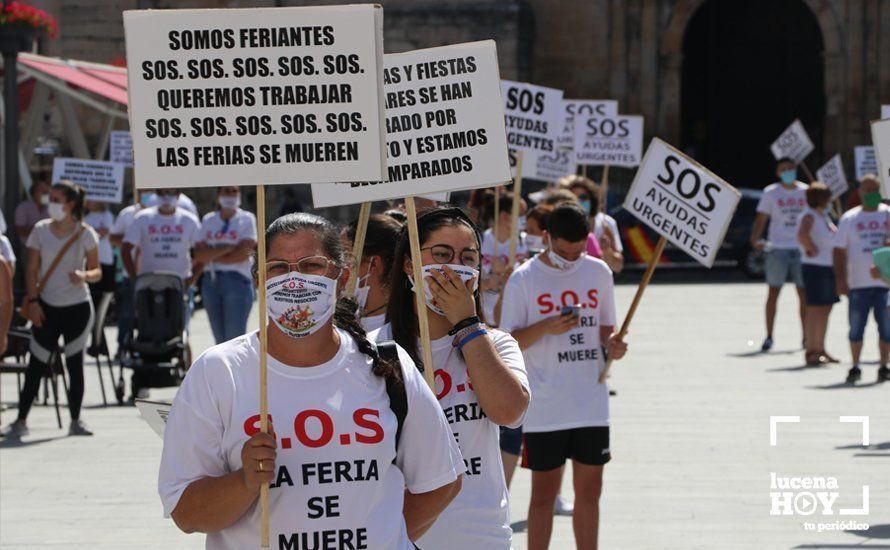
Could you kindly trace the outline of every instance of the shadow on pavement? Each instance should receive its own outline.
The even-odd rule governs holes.
[[[726,356],[731,357],[745,358],[772,355],[790,355],[800,353],[804,350],[800,348],[796,348],[798,349],[766,351],[756,350],[740,353],[727,353]]]
[[[24,441],[16,439],[0,439],[0,449],[28,447],[39,444],[53,441],[66,438],[68,435],[36,439],[29,439]]]
[[[827,365],[798,365],[800,366],[781,367],[771,368],[766,371],[768,372],[793,372],[827,368]]]
[[[511,528],[514,533],[526,532],[527,527],[527,520],[521,520],[511,524]]]
[[[871,382],[851,384],[844,382],[833,384],[827,385],[807,386],[808,388],[813,389],[829,390],[844,389],[862,389],[880,385],[880,383],[876,382]]]

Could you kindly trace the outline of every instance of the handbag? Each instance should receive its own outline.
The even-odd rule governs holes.
[[[72,245],[79,240],[85,228],[82,223],[79,228],[75,233],[63,246],[58,252],[50,266],[38,282],[36,288],[38,296],[50,277],[58,266],[64,256]],[[33,309],[31,306],[36,300],[30,300],[26,297],[19,308],[19,314],[24,318],[33,321],[32,317]]]

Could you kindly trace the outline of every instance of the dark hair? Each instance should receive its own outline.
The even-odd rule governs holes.
[[[813,181],[805,192],[807,204],[812,208],[817,208],[829,202],[832,194],[830,188],[824,183],[820,181]]]
[[[393,219],[401,225],[405,224],[407,221],[407,216],[405,212],[401,210],[397,209],[391,209],[384,212],[384,215]]]
[[[549,218],[554,209],[552,206],[542,204],[535,207],[530,210],[527,215],[527,220],[535,220],[538,224],[541,230],[546,231]]]
[[[61,180],[51,186],[51,190],[55,190],[60,191],[64,195],[67,202],[73,202],[74,204],[70,214],[77,220],[81,220],[83,217],[85,197],[85,192],[82,187],[73,183],[69,180]]]
[[[594,216],[599,210],[600,190],[590,178],[574,175],[576,176],[567,176],[560,180],[563,187],[574,193],[574,188],[582,188],[587,195],[590,203],[590,210],[589,215]]]
[[[797,164],[794,160],[789,157],[785,156],[778,159],[777,158],[776,165],[777,168],[780,165],[785,163],[789,163],[795,166],[796,168]]]
[[[577,196],[567,189],[558,188],[549,190],[544,198],[540,203],[541,204],[554,207],[564,204],[578,204],[579,202]]]
[[[280,235],[292,235],[302,231],[312,231],[321,243],[324,253],[339,266],[345,265],[346,259],[338,229],[329,221],[319,216],[308,213],[291,213],[278,218],[265,230],[267,254],[274,239]],[[366,333],[359,322],[357,314],[358,306],[352,299],[338,299],[333,319],[335,326],[347,332],[355,341],[360,351],[372,358],[372,369],[374,374],[401,385],[401,376],[395,371],[396,366],[380,356],[376,347],[367,340]],[[254,261],[253,272],[257,274],[258,262]]]
[[[390,283],[390,298],[386,319],[391,324],[393,340],[407,351],[417,365],[422,366],[422,361],[418,348],[419,329],[415,304],[415,293],[411,291],[408,285],[409,279],[403,268],[405,261],[411,257],[408,229],[406,225],[401,230],[394,254]],[[425,210],[418,214],[417,221],[419,242],[422,248],[433,232],[444,227],[465,226],[473,230],[476,240],[477,246],[481,246],[481,237],[478,229],[462,208],[437,206]],[[475,294],[477,316],[483,318],[478,288]],[[422,294],[424,289],[417,289]]]
[[[394,244],[398,239],[402,226],[403,225],[389,215],[373,214],[368,218],[367,230],[362,253],[362,257],[379,256],[383,264],[382,278],[385,284],[389,284],[388,278],[392,264],[394,251]],[[354,243],[357,224],[357,221],[353,221],[344,230],[347,239]]]
[[[497,201],[500,214],[506,213],[509,214],[512,210],[514,193],[510,192],[501,192]],[[495,223],[498,221],[493,219],[495,214],[494,201],[494,194],[492,194],[486,202],[483,216],[485,221]]]
[[[547,230],[551,240],[558,238],[571,242],[578,242],[587,239],[590,229],[588,214],[579,206],[575,204],[564,204],[557,207],[551,214],[547,223]]]

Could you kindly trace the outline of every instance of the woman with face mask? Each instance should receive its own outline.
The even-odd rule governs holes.
[[[369,217],[356,289],[355,301],[358,305],[361,325],[367,333],[377,329],[385,324],[386,310],[390,296],[389,281],[390,270],[393,260],[394,246],[403,225],[388,215],[373,214]],[[357,221],[344,228],[341,237],[345,247],[352,255]]]
[[[267,363],[270,434],[259,433],[259,344],[256,330],[209,349],[194,362],[177,394],[166,424],[158,487],[166,512],[184,532],[207,532],[206,548],[254,548],[259,544],[261,511],[257,501],[261,485],[270,485],[270,540],[279,547],[319,548],[331,546],[332,535],[340,548],[353,547],[409,550],[460,489],[463,466],[457,446],[440,409],[408,354],[398,348],[399,365],[381,356],[356,321],[354,302],[337,300],[349,274],[338,231],[328,220],[301,212],[280,217],[266,231],[266,284],[268,335]],[[388,387],[394,383],[406,396],[408,413],[401,424],[391,408]]]
[[[517,342],[506,333],[489,328],[481,322],[478,283],[480,260],[480,237],[469,217],[459,208],[436,207],[423,212],[417,220],[424,275],[424,288],[414,288],[408,234],[404,228],[396,247],[391,280],[391,294],[387,317],[389,323],[371,336],[378,341],[393,339],[419,363],[421,349],[414,292],[424,292],[428,316],[433,364],[424,367],[434,369],[437,396],[454,433],[458,434],[467,474],[461,493],[425,536],[416,542],[420,548],[478,550],[510,548],[512,534],[508,514],[508,500],[498,443],[499,425],[516,426],[521,425],[530,397],[524,363]]]
[[[99,238],[92,228],[82,223],[84,208],[84,192],[82,188],[64,180],[53,185],[50,190],[49,219],[38,221],[27,240],[26,295],[24,308],[29,319],[33,323],[29,365],[20,397],[18,419],[5,430],[3,436],[10,438],[18,438],[28,433],[26,420],[42,379],[48,368],[48,363],[61,335],[64,340],[63,350],[70,383],[68,398],[71,421],[68,435],[93,435],[79,418],[84,391],[83,353],[93,322],[93,311],[88,284],[98,282],[102,276],[98,250]]]
[[[195,253],[196,260],[206,266],[201,278],[202,298],[216,343],[222,343],[245,333],[254,295],[251,273],[251,257],[256,244],[256,220],[254,215],[240,208],[240,191],[238,187],[223,187],[218,189],[217,196],[218,206],[216,210],[205,215],[202,221]]]

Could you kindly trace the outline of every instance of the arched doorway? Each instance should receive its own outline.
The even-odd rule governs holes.
[[[800,118],[817,148],[807,163],[814,172],[815,162],[821,158],[825,116],[825,99],[823,43],[819,22],[806,4],[800,0],[748,0],[741,2],[706,0],[693,14],[684,33],[682,48],[681,111],[681,146],[698,160],[735,186],[760,188],[773,181],[774,160],[769,149],[770,144],[793,119]]]

